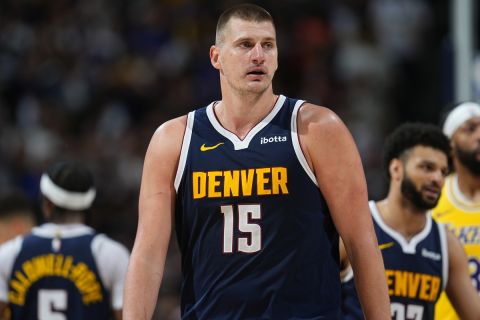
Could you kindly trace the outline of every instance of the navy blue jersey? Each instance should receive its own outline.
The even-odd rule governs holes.
[[[21,249],[15,260],[9,282],[9,289],[8,296],[12,319],[67,319],[72,320],[93,319],[104,320],[109,318],[110,313],[109,296],[102,283],[91,250],[91,242],[95,235],[91,234],[53,240],[54,239],[30,234],[24,238]]]
[[[359,300],[354,281],[353,272],[350,267],[350,276],[342,279],[341,284],[341,294],[342,300],[341,304],[342,320],[361,320],[365,319]]]
[[[374,202],[370,202],[370,206],[374,220],[374,224],[379,246],[382,252],[391,304],[392,319],[419,319],[434,320],[434,306],[447,281],[448,263],[448,257],[446,237],[444,226],[437,224],[428,213],[427,222],[424,229],[407,242],[403,236],[385,224],[380,215]]]
[[[214,115],[213,104],[189,114],[175,184],[177,190],[176,209],[176,231],[182,255],[182,269],[183,275],[181,308],[183,319],[337,319],[340,315],[340,298],[338,236],[325,201],[317,185],[315,177],[308,165],[300,147],[296,130],[296,116],[301,102],[280,95],[272,111],[241,140],[236,136],[222,127]]]

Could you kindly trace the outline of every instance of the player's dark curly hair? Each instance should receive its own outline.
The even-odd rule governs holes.
[[[76,162],[65,161],[56,163],[49,167],[46,172],[52,181],[58,186],[68,191],[77,192],[85,192],[94,186],[94,181],[92,173],[84,166]]]
[[[62,161],[54,164],[47,169],[46,173],[56,185],[65,190],[72,192],[87,192],[89,189],[94,187],[94,180],[93,175],[89,169],[80,163],[73,161]],[[71,210],[55,206],[55,214],[63,214]],[[89,213],[89,209],[81,211]]]
[[[389,180],[390,180],[389,165],[393,159],[402,159],[408,152],[412,148],[419,145],[433,148],[441,151],[448,156],[449,164],[451,166],[451,158],[450,160],[451,150],[449,140],[443,133],[440,128],[431,124],[421,123],[405,123],[396,128],[387,138],[385,143],[383,155],[383,166]]]

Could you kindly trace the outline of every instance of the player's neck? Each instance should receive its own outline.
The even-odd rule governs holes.
[[[68,214],[56,215],[55,215],[51,221],[52,223],[59,224],[83,224],[85,223],[85,219],[83,214],[78,213],[66,213]]]
[[[473,176],[468,170],[468,169],[460,165],[456,166],[456,170],[458,185],[460,192],[468,199],[475,203],[480,202],[480,177]]]
[[[387,225],[401,234],[408,241],[424,229],[427,219],[427,211],[416,208],[412,203],[401,196],[390,193],[387,198],[377,203],[377,206],[384,221]]]
[[[261,94],[251,94],[247,95],[231,94],[224,94],[221,101],[214,108],[215,115],[220,123],[223,127],[236,135],[241,139],[245,138],[249,131],[268,115],[274,107],[278,97],[270,89]]]

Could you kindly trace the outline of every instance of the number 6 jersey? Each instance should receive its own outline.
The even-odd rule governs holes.
[[[183,258],[182,263],[183,276],[181,309],[183,319],[335,319],[339,317],[340,302],[338,254],[338,235],[313,173],[309,167],[300,147],[297,132],[297,113],[303,102],[280,96],[271,112],[241,140],[221,126],[214,113],[214,103],[204,108],[189,113],[175,182],[176,194],[176,231]]]

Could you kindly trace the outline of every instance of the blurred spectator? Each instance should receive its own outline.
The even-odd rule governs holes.
[[[36,223],[36,218],[34,209],[31,202],[23,192],[16,190],[6,192],[0,195],[0,244],[5,242],[19,235],[23,235],[29,232]]]

